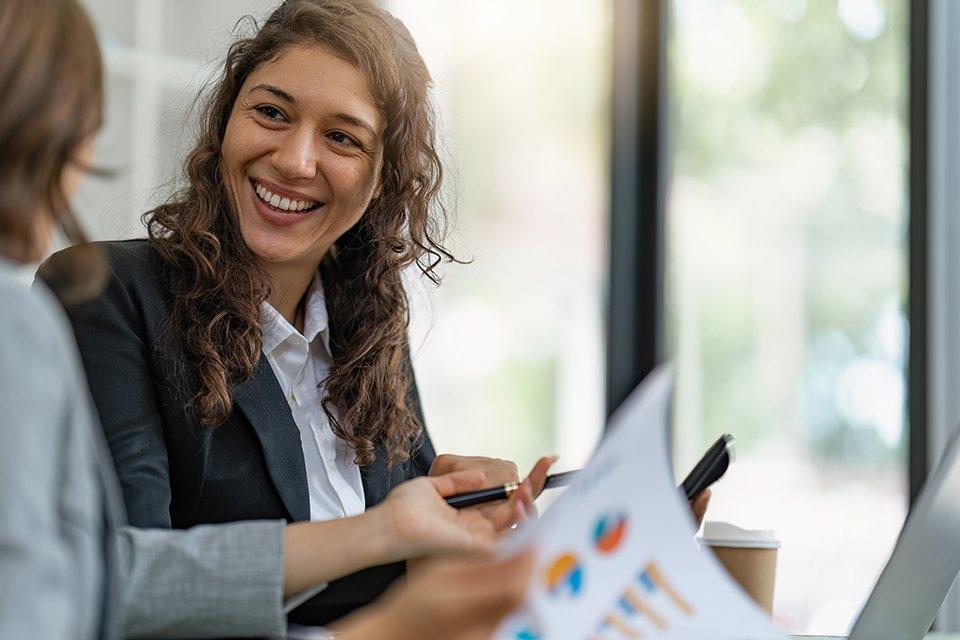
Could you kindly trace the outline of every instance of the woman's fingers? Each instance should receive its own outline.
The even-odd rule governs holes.
[[[527,477],[531,484],[534,498],[539,496],[543,490],[546,480],[548,469],[557,461],[558,456],[541,457],[535,465]]]
[[[698,527],[701,525],[710,501],[711,493],[710,489],[708,488],[696,496],[694,498],[690,503],[690,507],[696,521]]]
[[[450,454],[442,454],[437,456],[430,468],[429,475],[441,475],[447,473],[469,469],[478,469],[484,472],[489,483],[494,486],[520,481],[516,464],[511,461],[495,458],[472,456],[461,456]]]
[[[498,505],[496,509],[488,513],[486,517],[496,531],[503,531],[517,523],[526,519],[527,510],[532,506],[532,495],[528,482],[524,481],[507,502]]]
[[[488,516],[495,530],[500,531],[505,530],[520,522],[524,521],[528,518],[530,513],[535,511],[533,492],[528,478],[518,488],[507,503],[500,506]]]
[[[441,496],[447,497],[461,493],[478,490],[486,487],[486,477],[483,471],[476,469],[465,470],[449,473],[443,475],[426,477],[432,483]]]
[[[461,512],[458,516],[459,521],[459,526],[467,533],[470,539],[465,545],[469,547],[467,551],[474,554],[484,554],[488,553],[492,550],[497,534],[492,524],[489,519],[475,512]]]
[[[522,514],[524,509],[522,503],[512,499],[497,506],[497,508],[487,513],[486,517],[495,531],[502,531],[507,529],[518,521],[518,514]]]
[[[497,531],[504,530],[536,513],[534,501],[543,489],[549,468],[556,462],[558,456],[550,456],[539,459],[527,477],[515,491],[508,502],[487,513],[487,516]]]

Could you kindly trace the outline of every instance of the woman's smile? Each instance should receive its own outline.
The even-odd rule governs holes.
[[[305,220],[322,211],[325,203],[310,198],[304,194],[284,188],[272,183],[251,178],[249,181],[252,193],[253,206],[264,220],[270,224],[281,226],[296,224]]]

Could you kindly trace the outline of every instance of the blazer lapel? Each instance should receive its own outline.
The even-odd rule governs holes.
[[[248,418],[259,440],[265,457],[267,469],[278,492],[293,521],[303,521],[311,519],[305,466],[299,431],[278,381],[266,357],[261,355],[253,374],[245,381],[237,385],[232,392],[234,400]]]
[[[375,459],[371,462],[360,467],[361,479],[364,491],[364,499],[366,507],[370,508],[382,501],[392,487],[391,479],[386,467],[385,450],[380,444],[375,444]]]

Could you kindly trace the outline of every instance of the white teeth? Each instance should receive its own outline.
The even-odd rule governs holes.
[[[297,212],[312,208],[317,204],[315,201],[304,201],[294,200],[274,194],[262,185],[255,183],[255,191],[259,198],[271,206],[278,209],[288,211],[295,211]]]

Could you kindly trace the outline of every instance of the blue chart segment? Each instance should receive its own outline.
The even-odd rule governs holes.
[[[693,615],[694,609],[667,580],[655,563],[649,563],[639,577],[639,581],[646,591],[653,593],[663,593],[679,609],[687,616]]]
[[[576,556],[570,553],[566,553],[557,557],[548,567],[543,576],[545,586],[551,596],[558,597],[564,596],[575,597],[581,592],[583,585],[583,568]]]

